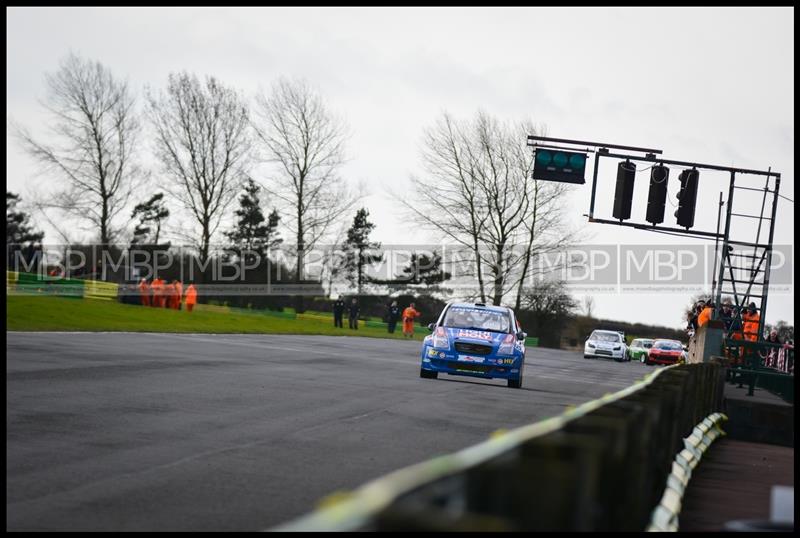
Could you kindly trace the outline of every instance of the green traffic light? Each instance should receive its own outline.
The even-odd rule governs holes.
[[[577,170],[584,168],[586,160],[585,156],[581,154],[573,154],[569,159],[570,167]]]
[[[556,152],[553,158],[553,162],[555,166],[559,168],[563,168],[567,165],[568,159],[567,155],[561,152]]]
[[[550,163],[552,159],[552,155],[550,151],[539,149],[536,153],[536,160],[540,165],[545,166]]]

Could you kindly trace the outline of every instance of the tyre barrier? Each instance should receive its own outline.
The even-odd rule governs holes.
[[[483,443],[402,469],[366,484],[352,492],[337,492],[323,500],[317,511],[269,530],[282,531],[417,531],[474,530],[541,531],[644,531],[651,522],[653,512],[664,497],[664,485],[676,454],[685,448],[684,437],[692,438],[693,427],[721,408],[724,377],[721,365],[708,363],[670,366],[656,370],[632,386],[565,411],[562,415],[509,431],[498,431]]]

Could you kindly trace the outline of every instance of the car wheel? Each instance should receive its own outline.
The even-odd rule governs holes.
[[[584,359],[590,359],[591,357],[587,355],[584,355]]]
[[[521,376],[517,379],[508,379],[508,380],[507,384],[509,388],[521,388],[522,386],[522,378]]]
[[[438,377],[438,372],[425,370],[426,369],[421,369],[420,372],[420,376],[421,378],[430,379],[437,379]]]
[[[639,361],[644,364],[646,364],[646,354],[642,353],[639,357]]]

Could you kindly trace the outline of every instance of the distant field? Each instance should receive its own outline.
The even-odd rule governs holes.
[[[347,329],[347,319],[343,329],[333,327],[331,318],[319,319],[309,316],[304,319],[287,319],[271,315],[255,310],[251,312],[245,310],[225,311],[219,307],[197,305],[193,312],[170,310],[123,304],[114,301],[40,296],[7,296],[7,330],[18,331],[116,331],[190,333],[241,333],[351,335],[403,339],[402,333],[389,334],[383,327],[367,327],[364,322],[360,322],[358,331]],[[418,332],[413,338],[420,341],[425,333]]]

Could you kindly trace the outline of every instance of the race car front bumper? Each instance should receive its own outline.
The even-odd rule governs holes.
[[[594,348],[585,347],[584,354],[585,357],[598,358],[611,358],[617,360],[625,360],[625,350],[622,349],[618,350],[605,350]]]
[[[485,378],[517,379],[520,375],[520,369],[524,359],[520,356],[479,356],[467,355],[450,350],[446,351],[427,346],[422,349],[421,368],[425,370],[456,375],[462,375]]]

